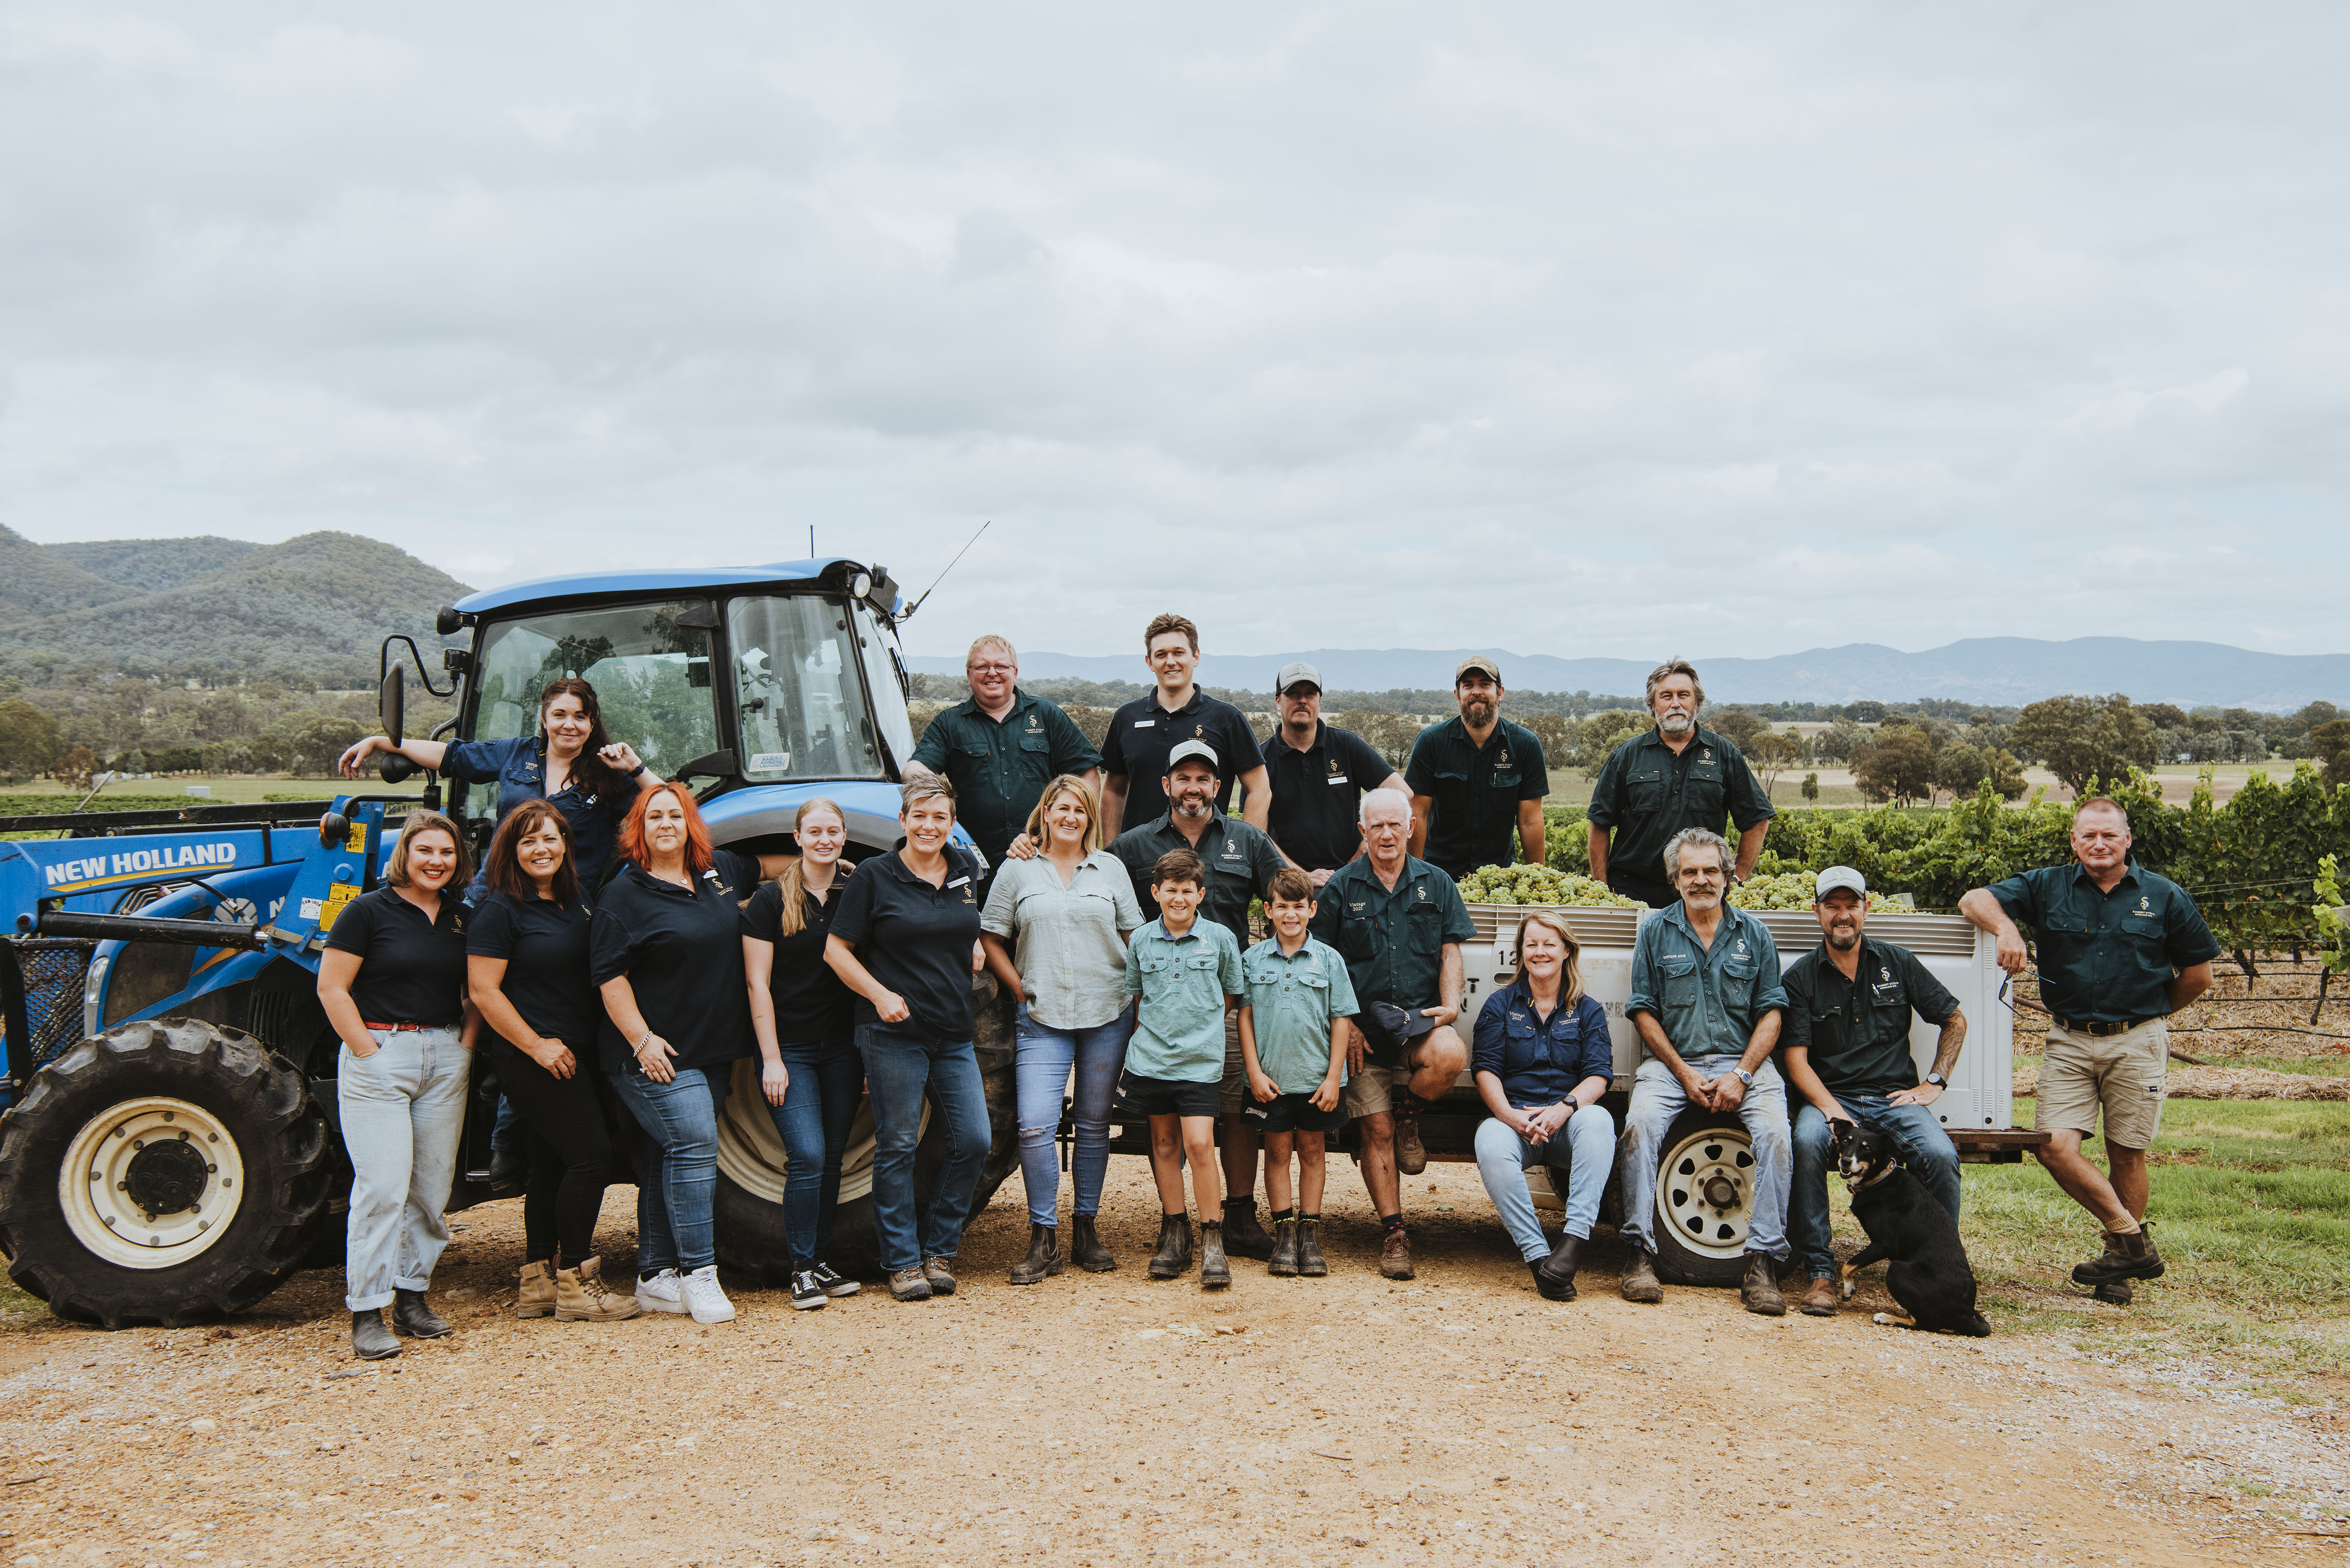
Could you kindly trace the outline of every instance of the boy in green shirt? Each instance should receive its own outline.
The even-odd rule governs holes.
[[[1328,1272],[1317,1239],[1325,1182],[1326,1134],[1344,1128],[1347,1118],[1338,1106],[1345,1076],[1347,1019],[1359,1011],[1346,962],[1337,951],[1306,934],[1316,906],[1309,873],[1291,867],[1274,875],[1264,905],[1274,936],[1250,948],[1242,961],[1243,985],[1238,1028],[1253,1101],[1243,1113],[1264,1137],[1267,1190],[1276,1225],[1276,1241],[1267,1271],[1274,1275],[1321,1277]],[[1295,1148],[1302,1211],[1291,1206],[1290,1156]]]
[[[1222,924],[1198,919],[1207,883],[1206,868],[1194,850],[1178,848],[1162,855],[1154,866],[1151,890],[1161,916],[1135,931],[1129,941],[1125,990],[1140,999],[1118,1093],[1126,1113],[1149,1116],[1153,1172],[1162,1203],[1162,1232],[1148,1270],[1151,1279],[1177,1278],[1191,1268],[1192,1248],[1182,1179],[1182,1161],[1189,1159],[1201,1220],[1200,1251],[1202,1288],[1221,1290],[1232,1282],[1220,1222],[1222,1194],[1214,1134],[1223,1076],[1225,1013],[1243,988],[1239,945]]]

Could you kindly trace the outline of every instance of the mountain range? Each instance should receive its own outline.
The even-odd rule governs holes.
[[[1875,644],[1853,644],[1763,659],[1694,659],[1710,701],[1740,702],[1950,700],[1990,705],[2017,705],[2064,693],[2124,693],[2137,701],[2289,711],[2319,699],[2350,703],[2350,655],[2278,655],[2207,642],[2091,638],[2055,641],[2014,638],[1970,639],[1916,653]],[[1508,688],[1529,691],[1640,694],[1654,663],[1623,659],[1573,659],[1492,649],[1322,649],[1260,655],[1213,655],[1200,665],[1199,680],[1215,687],[1269,691],[1279,667],[1296,659],[1317,666],[1329,690],[1365,691],[1448,688],[1460,659],[1480,652],[1496,660]],[[1148,672],[1137,655],[1084,656],[1025,650],[1020,658],[1023,679],[1148,681]],[[929,674],[960,675],[962,659],[914,657],[908,668]]]

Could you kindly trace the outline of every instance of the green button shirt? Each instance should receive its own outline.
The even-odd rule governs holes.
[[[1939,1027],[1959,1011],[1956,999],[1913,953],[1898,946],[1862,936],[1855,981],[1846,981],[1825,942],[1790,965],[1781,980],[1787,1000],[1783,1017],[1782,1045],[1805,1048],[1809,1064],[1832,1095],[1887,1095],[1917,1086],[1921,1080],[1909,1047],[1913,1014]]]
[[[1710,948],[1695,935],[1683,905],[1677,904],[1642,922],[1634,944],[1630,994],[1625,1009],[1628,1018],[1645,1012],[1656,1017],[1675,1052],[1688,1062],[1705,1057],[1742,1055],[1764,1014],[1788,1005],[1775,946],[1765,927],[1753,914],[1726,906]]]
[[[2177,883],[2132,866],[2110,893],[2102,893],[2078,863],[2025,871],[1988,888],[2012,919],[2033,928],[2043,1002],[2058,1016],[2082,1022],[2136,1023],[2169,1013],[2168,990],[2176,971],[2208,961],[2221,950],[2190,897]]]
[[[1663,858],[1664,845],[1678,832],[1691,826],[1723,834],[1727,818],[1740,833],[1774,816],[1775,810],[1735,744],[1700,725],[1678,757],[1654,728],[1622,743],[1608,758],[1595,786],[1587,820],[1592,827],[1616,829],[1607,856],[1609,870],[1669,886]]]
[[[1502,718],[1481,748],[1471,736],[1464,721],[1457,717],[1425,729],[1417,738],[1403,774],[1410,792],[1432,801],[1426,846],[1429,860],[1456,879],[1481,867],[1512,864],[1520,802],[1543,800],[1548,792],[1545,759],[1540,740],[1526,729]]]
[[[970,699],[933,717],[911,759],[946,778],[957,791],[957,818],[994,867],[1003,865],[1006,847],[1024,829],[1046,784],[1061,774],[1082,774],[1099,765],[1100,756],[1077,727],[1055,704],[1015,689],[1011,707],[1002,721],[992,718]]]
[[[1310,928],[1313,936],[1338,951],[1345,960],[1359,1008],[1377,1001],[1414,1011],[1440,1004],[1443,945],[1473,941],[1477,929],[1451,878],[1438,867],[1408,856],[1392,892],[1383,885],[1367,856],[1336,869],[1317,896],[1317,909]]]
[[[1239,947],[1225,929],[1204,919],[1196,919],[1191,929],[1180,938],[1169,936],[1161,920],[1154,919],[1133,934],[1128,950],[1126,990],[1139,998],[1137,1023],[1128,1046],[1124,1069],[1139,1076],[1181,1082],[1221,1082],[1223,1077],[1226,997],[1242,993],[1243,982]]]
[[[1233,938],[1236,950],[1249,943],[1249,911],[1252,900],[1263,896],[1271,879],[1285,864],[1270,837],[1246,822],[1216,813],[1195,846],[1183,836],[1168,811],[1154,821],[1120,835],[1108,847],[1128,868],[1138,904],[1145,916],[1155,919],[1160,911],[1151,887],[1156,862],[1164,854],[1178,848],[1193,849],[1206,865],[1208,877],[1200,916],[1225,929]]]
[[[1309,936],[1295,954],[1284,954],[1277,938],[1253,945],[1243,957],[1243,1006],[1248,1010],[1260,1067],[1283,1094],[1310,1094],[1319,1090],[1331,1070],[1333,1026],[1337,1019],[1355,1015],[1359,1010],[1346,962],[1335,950]],[[1338,1072],[1342,1084],[1346,1076],[1343,1062]]]

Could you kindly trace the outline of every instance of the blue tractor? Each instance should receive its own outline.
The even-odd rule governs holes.
[[[246,1309],[298,1268],[334,1262],[349,1176],[338,1129],[336,1038],[315,997],[318,953],[340,908],[378,883],[407,808],[442,804],[442,782],[428,775],[422,794],[362,794],[285,805],[0,819],[0,835],[67,828],[67,836],[0,840],[0,901],[16,928],[0,971],[5,1054],[0,1101],[0,1241],[13,1279],[65,1319],[114,1325],[195,1322]],[[832,557],[723,571],[650,571],[546,579],[476,594],[438,614],[448,687],[434,687],[413,639],[389,639],[380,662],[386,732],[401,733],[408,667],[457,711],[431,738],[494,740],[532,734],[544,683],[571,674],[595,684],[608,728],[665,776],[690,785],[718,843],[761,857],[795,853],[788,825],[803,799],[823,793],[847,810],[853,857],[899,845],[897,782],[912,749],[896,586],[884,569]],[[721,1261],[737,1273],[773,1279],[783,1270],[783,1153],[748,1062],[741,1067],[722,1132],[718,1210]],[[983,1204],[1014,1164],[1009,1021],[985,977],[973,981],[981,1056],[996,1136],[978,1195]],[[836,1220],[836,1248],[850,1261],[871,1247],[869,1116],[859,1110]],[[495,1081],[481,1057],[450,1209],[485,1200]],[[494,826],[494,787],[452,785],[445,806],[483,848]],[[633,1179],[634,1126],[608,1105],[619,1148],[614,1179]],[[414,765],[388,757],[386,781],[405,784]]]

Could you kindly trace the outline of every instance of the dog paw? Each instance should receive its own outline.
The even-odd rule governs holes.
[[[1883,1313],[1874,1314],[1871,1321],[1875,1324],[1880,1326],[1898,1326],[1897,1320],[1890,1314]]]

